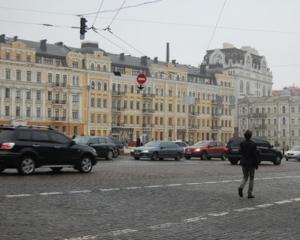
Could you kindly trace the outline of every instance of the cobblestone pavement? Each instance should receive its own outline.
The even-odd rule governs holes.
[[[59,174],[54,174],[46,169],[38,170],[34,175],[25,177],[17,175],[15,170],[8,170],[0,175],[0,239],[11,240],[20,239],[24,240],[43,239],[87,240],[94,239],[133,240],[164,239],[210,239],[300,239],[299,223],[300,219],[300,162],[290,162],[283,161],[281,166],[275,166],[270,163],[261,164],[256,174],[254,192],[256,199],[238,198],[237,189],[242,175],[240,167],[231,165],[226,161],[213,160],[205,161],[196,160],[168,161],[136,161],[127,156],[111,161],[100,161],[90,174],[81,174],[68,169]]]

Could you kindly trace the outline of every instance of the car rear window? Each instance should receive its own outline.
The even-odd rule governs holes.
[[[0,129],[0,141],[7,141],[12,139],[13,138],[14,130],[12,129]]]

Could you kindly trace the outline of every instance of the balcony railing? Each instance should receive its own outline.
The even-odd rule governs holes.
[[[147,113],[151,114],[155,112],[155,110],[154,109],[144,108],[143,111],[143,113]]]
[[[144,93],[143,96],[145,98],[154,98],[155,96],[155,94],[151,93]]]
[[[125,108],[123,107],[112,107],[112,111],[115,112],[121,112],[125,110]]]
[[[52,85],[52,87],[66,87],[67,85],[68,84],[64,83],[53,82]]]
[[[113,91],[112,94],[112,96],[124,96],[125,94],[125,92],[123,91]]]
[[[52,121],[66,121],[66,117],[52,117]]]
[[[52,100],[52,104],[66,104],[66,100],[59,100],[55,99],[57,100]]]

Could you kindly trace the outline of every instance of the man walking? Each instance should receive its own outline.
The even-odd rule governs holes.
[[[253,190],[254,181],[255,169],[258,169],[258,160],[256,144],[251,140],[252,134],[251,130],[247,130],[244,134],[245,139],[240,145],[240,150],[241,156],[240,165],[242,166],[243,174],[243,179],[238,191],[240,197],[243,197],[243,190],[248,179],[250,177],[249,185],[248,190],[248,198],[254,198],[254,195],[252,194]]]

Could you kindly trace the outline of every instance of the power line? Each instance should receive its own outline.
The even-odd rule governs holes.
[[[97,12],[93,23],[92,26],[93,27],[97,19],[99,14],[104,2],[104,0],[102,0],[99,7]]]
[[[112,19],[109,25],[108,24],[109,29],[112,23],[113,23],[119,13],[124,5],[126,1],[127,0],[124,0],[122,4],[121,5],[121,6],[115,14]]]
[[[2,22],[18,24],[34,25],[41,26],[50,27],[65,28],[78,29],[81,27],[73,26],[61,25],[57,25],[46,23],[38,23],[30,22],[20,21],[16,21],[0,19],[0,22]]]
[[[122,42],[126,44],[126,45],[130,47],[141,54],[142,55],[146,56],[148,55],[144,53],[132,45],[130,44],[126,41],[115,34],[113,32],[109,31],[107,31]]]
[[[218,16],[217,21],[213,30],[213,32],[210,39],[208,43],[207,49],[211,48],[210,47],[210,45],[213,39],[217,28],[223,12],[224,8],[226,4],[227,0],[224,0],[223,4]]]
[[[101,37],[104,38],[104,39],[112,44],[125,52],[130,55],[133,55],[131,53],[119,45],[115,43],[109,39],[98,32],[98,31],[95,30],[93,31]]]

